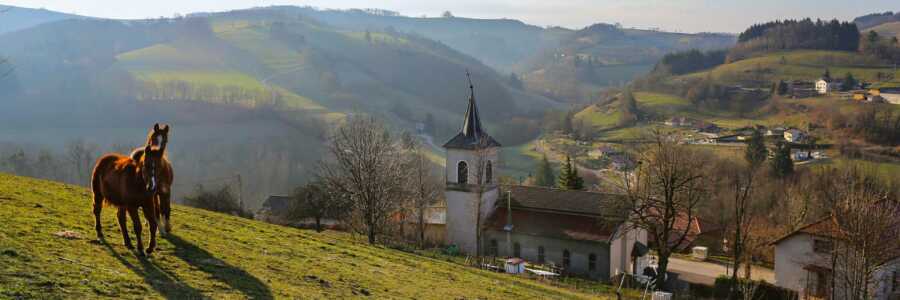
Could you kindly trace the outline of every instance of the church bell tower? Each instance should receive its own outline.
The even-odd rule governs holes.
[[[493,211],[498,195],[496,167],[498,164],[500,144],[485,132],[481,124],[475,99],[474,87],[467,71],[470,93],[466,114],[461,131],[443,146],[446,150],[446,157],[445,172],[446,184],[445,193],[447,205],[446,220],[448,242],[458,246],[463,253],[475,254],[476,248],[477,227],[480,219],[481,227],[485,227],[484,221]]]

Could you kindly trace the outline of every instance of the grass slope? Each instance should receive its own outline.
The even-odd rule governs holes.
[[[777,80],[815,80],[822,76],[824,71],[827,67],[833,77],[841,78],[848,73],[852,73],[856,79],[872,82],[877,81],[877,73],[889,74],[894,72],[893,67],[869,57],[853,52],[812,50],[795,50],[797,51],[777,52],[742,60],[718,66],[710,70],[685,75],[682,77],[709,78],[722,82],[733,84],[750,81],[764,81],[771,82]],[[895,78],[900,78],[900,72],[895,73]]]
[[[122,245],[113,209],[105,209],[102,218],[107,244],[95,242],[89,191],[84,188],[39,180],[0,174],[0,287],[0,298],[98,298],[102,297],[187,299],[192,298],[344,298],[370,296],[376,298],[498,298],[511,299],[584,298],[588,296],[507,275],[487,272],[444,261],[361,243],[342,233],[318,233],[273,225],[176,205],[173,212],[174,234],[162,239],[158,252],[148,259],[139,259]],[[54,234],[64,230],[76,231],[82,238],[68,240]]]
[[[883,36],[888,37],[894,36],[900,39],[900,22],[892,22],[888,23],[885,23],[866,30],[866,32],[870,30],[876,31],[879,35]]]

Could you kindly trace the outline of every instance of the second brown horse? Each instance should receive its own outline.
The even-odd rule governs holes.
[[[163,220],[165,234],[172,231],[170,222],[171,212],[171,205],[172,185],[174,181],[174,173],[170,162],[164,154],[161,159],[158,176],[158,187],[156,195],[156,200],[158,203],[157,220]],[[161,125],[157,123],[153,127],[148,135],[145,146],[152,146],[165,148],[168,142],[169,125]],[[140,147],[133,150],[130,156],[135,161],[140,160],[144,152],[144,147]]]
[[[159,203],[155,198],[158,186],[158,175],[162,159],[165,152],[165,145],[160,147],[146,146],[140,159],[136,160],[120,154],[106,154],[98,160],[93,172],[91,185],[93,194],[93,211],[95,219],[95,228],[98,239],[103,239],[100,217],[103,206],[107,204],[117,208],[118,221],[123,237],[125,246],[130,249],[134,249],[127,231],[126,221],[126,213],[131,217],[133,224],[139,255],[144,256],[143,244],[141,235],[142,227],[138,209],[142,209],[150,230],[150,243],[146,251],[149,255],[156,249],[157,215]]]

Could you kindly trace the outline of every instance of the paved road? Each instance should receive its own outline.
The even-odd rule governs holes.
[[[672,272],[679,273],[681,279],[690,282],[709,284],[713,284],[717,276],[729,274],[725,266],[718,264],[706,262],[701,262],[677,258],[672,257],[669,261],[668,269]],[[774,284],[774,272],[770,269],[762,267],[754,266],[751,275],[754,280],[763,280]],[[738,274],[742,276],[743,270]]]

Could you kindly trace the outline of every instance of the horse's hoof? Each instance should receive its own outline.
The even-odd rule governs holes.
[[[146,255],[143,250],[138,250],[137,253],[138,251],[137,255],[140,257],[146,257]]]
[[[133,245],[134,244],[127,243],[126,242],[125,247],[130,250],[134,250],[135,249]]]
[[[155,249],[151,247],[152,248],[147,248],[146,251],[146,253],[148,256],[152,254],[155,250]]]

